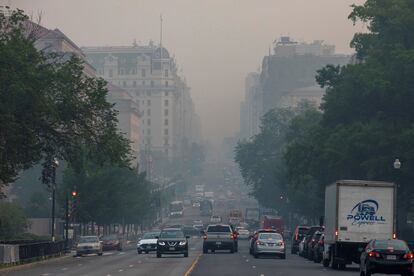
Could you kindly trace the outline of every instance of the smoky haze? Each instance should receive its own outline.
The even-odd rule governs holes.
[[[347,18],[351,10],[350,4],[362,4],[364,0],[182,0],[73,0],[69,1],[43,0],[30,1],[24,0],[9,1],[0,0],[1,3],[24,9],[27,13],[35,15],[42,11],[42,24],[49,28],[59,28],[80,46],[131,45],[135,38],[138,44],[148,44],[150,39],[159,44],[160,30],[160,14],[163,15],[164,28],[163,43],[170,52],[174,54],[192,91],[198,114],[201,116],[204,138],[215,144],[220,143],[223,137],[234,135],[239,129],[239,104],[244,94],[244,79],[247,73],[258,70],[264,55],[268,54],[272,42],[281,35],[289,35],[299,41],[323,40],[327,43],[336,45],[336,51],[340,53],[350,53],[349,42],[355,32],[360,31],[362,27],[355,27]]]

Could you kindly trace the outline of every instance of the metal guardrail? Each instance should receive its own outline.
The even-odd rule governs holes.
[[[25,260],[34,258],[43,257],[61,254],[65,252],[65,241],[60,241],[56,242],[41,242],[22,244],[19,245],[19,256],[20,260]]]

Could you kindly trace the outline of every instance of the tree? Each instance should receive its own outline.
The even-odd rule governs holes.
[[[20,10],[12,11],[10,18],[0,13],[0,186],[13,181],[20,171],[31,167],[42,160],[46,161],[56,158],[67,161],[74,168],[79,170],[78,164],[82,163],[82,154],[86,154],[102,164],[109,159],[113,164],[128,165],[130,157],[130,150],[129,143],[117,130],[117,114],[112,105],[106,101],[106,81],[86,76],[83,72],[83,62],[74,56],[64,56],[53,53],[45,53],[37,51],[34,45],[36,37],[27,33],[27,26],[31,24],[26,15]]]
[[[27,220],[23,210],[21,207],[13,203],[5,202],[0,202],[0,240],[8,240],[13,238],[20,234],[24,233],[27,227]]]

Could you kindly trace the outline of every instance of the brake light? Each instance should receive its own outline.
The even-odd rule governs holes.
[[[231,233],[230,236],[231,239],[234,240],[236,239],[236,237],[234,233]]]
[[[370,251],[369,253],[368,251],[368,256],[371,257],[379,258],[380,256],[380,254],[379,253],[374,251]]]
[[[411,252],[406,253],[403,257],[405,259],[411,259],[409,260],[414,259],[414,254]]]
[[[207,240],[208,237],[206,233],[204,236],[203,234],[203,239],[206,240]]]
[[[335,231],[335,236],[338,237],[338,233],[339,235],[338,231]]]
[[[298,237],[299,235],[298,230],[296,230],[295,239],[297,241],[298,241]]]
[[[256,241],[256,244],[259,245],[265,245],[265,243],[260,241]]]
[[[279,244],[279,246],[284,247],[284,245],[285,245],[283,241],[282,240]]]
[[[397,237],[396,233],[393,233],[393,239],[397,239]]]

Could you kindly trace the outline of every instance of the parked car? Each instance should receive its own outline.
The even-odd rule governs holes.
[[[250,238],[249,245],[250,243],[249,249],[249,253],[252,254],[253,254],[254,243],[255,243],[258,238],[259,234],[262,233],[278,233],[277,230],[271,229],[258,229],[260,230],[256,230],[252,236]]]
[[[305,235],[306,235],[310,228],[309,226],[297,226],[293,235],[292,236],[292,242],[291,249],[291,253],[294,254],[298,253],[299,248],[299,244],[302,240]]]
[[[286,257],[286,249],[284,240],[282,235],[278,233],[271,233],[265,232],[263,233],[259,233],[255,243],[254,242],[253,249],[253,256],[258,259],[259,255],[267,254],[271,254],[276,255],[281,257],[279,258],[285,259]]]
[[[163,254],[182,254],[186,257],[188,257],[188,242],[189,236],[185,236],[181,228],[167,228],[162,230],[160,234],[157,238],[157,252],[156,254],[157,258],[161,258]]]
[[[250,231],[244,227],[243,227],[239,226],[241,227],[236,227],[236,230],[238,234],[238,238],[241,240],[245,240],[249,239],[250,233]]]
[[[96,254],[100,256],[104,255],[103,254],[103,248],[102,244],[97,236],[81,236],[78,241],[77,243],[76,250],[76,256],[81,256],[85,254]]]
[[[309,250],[308,246],[313,236],[316,231],[323,231],[324,228],[320,226],[311,226],[309,230],[306,234],[305,236],[306,238],[304,245],[303,254],[304,257],[308,258],[309,254]]]
[[[412,275],[414,254],[410,250],[406,243],[401,240],[374,240],[370,241],[361,255],[360,260],[360,272],[361,276],[370,276],[375,273],[398,274],[405,276]]]
[[[235,237],[233,230],[230,225],[221,224],[209,225],[206,230],[203,237],[203,253],[207,254],[209,250],[214,253],[216,249],[217,250],[228,250],[232,253],[236,252]]]
[[[122,240],[117,234],[113,234],[111,235],[106,235],[101,237],[100,240],[102,243],[103,251],[114,250],[122,251]]]
[[[156,237],[160,235],[160,232],[148,232],[144,234],[141,239],[138,240],[137,246],[137,250],[138,254],[141,254],[143,252],[147,253],[158,250],[157,249],[157,239]]]
[[[298,255],[303,257],[304,255],[304,246],[306,241],[306,237],[307,236],[303,237],[299,244],[298,249]]]
[[[313,260],[314,258],[314,249],[316,245],[317,245],[320,238],[322,234],[322,232],[320,231],[316,231],[309,240],[307,246],[307,253],[306,257],[310,260]]]
[[[324,244],[324,235],[322,232],[322,234],[319,238],[314,246],[313,251],[313,260],[315,263],[319,263],[321,262],[323,258]]]

